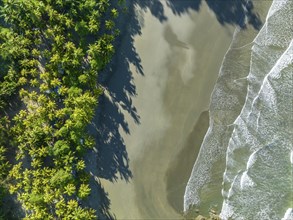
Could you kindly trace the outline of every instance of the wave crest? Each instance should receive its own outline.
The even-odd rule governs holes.
[[[293,49],[291,12],[293,8],[293,2],[289,0],[274,0],[267,15],[265,24],[252,42],[247,42],[242,46],[236,45],[238,40],[234,41],[225,57],[211,100],[210,109],[210,125],[186,188],[184,200],[184,209],[187,210],[191,204],[200,205],[204,199],[202,188],[211,187],[211,182],[218,181],[218,186],[223,180],[223,187],[217,186],[217,190],[222,188],[222,196],[219,200],[223,201],[221,216],[224,219],[281,219],[288,208],[292,207],[292,165],[291,160],[293,147],[291,138],[293,134],[293,72],[292,68],[293,64],[292,55]],[[251,48],[251,57],[244,56]],[[233,52],[241,47],[244,57],[241,51]],[[235,38],[239,36],[239,31],[235,34]],[[237,53],[239,57],[232,56]]]

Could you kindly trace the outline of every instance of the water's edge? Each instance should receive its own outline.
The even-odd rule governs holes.
[[[221,216],[224,220],[229,218],[236,219],[280,219],[292,204],[286,204],[292,200],[292,187],[292,166],[288,165],[290,157],[283,162],[274,151],[275,160],[270,158],[272,163],[281,170],[268,170],[269,164],[261,163],[257,168],[262,169],[259,173],[256,168],[248,169],[251,164],[248,159],[255,152],[268,146],[276,151],[285,158],[292,150],[292,144],[288,135],[292,130],[292,113],[288,109],[292,109],[292,103],[287,100],[292,100],[292,68],[292,48],[288,47],[293,35],[289,28],[293,21],[289,14],[292,9],[292,2],[284,0],[271,2],[265,1],[255,1],[256,6],[260,8],[260,16],[264,17],[270,7],[266,21],[262,29],[259,33],[248,30],[243,31],[235,30],[233,41],[224,59],[216,85],[211,98],[210,109],[210,125],[186,188],[184,199],[184,210],[186,211],[193,205],[207,212],[212,206],[220,211],[222,209]],[[267,175],[273,175],[275,171],[282,183],[278,184],[276,177],[273,181],[266,181],[265,177],[261,177],[265,170]],[[275,79],[269,75],[278,73],[285,76],[281,84],[276,81],[273,88],[271,81]],[[264,156],[256,156],[263,160],[271,154],[266,151]],[[267,186],[254,188],[255,181]],[[282,195],[282,202],[277,202],[275,198]],[[258,201],[264,193],[264,204]],[[287,113],[283,113],[281,108],[287,109]],[[284,119],[290,122],[284,125]],[[286,132],[280,131],[282,127]],[[281,174],[286,175],[283,179]],[[278,190],[279,186],[283,190]]]

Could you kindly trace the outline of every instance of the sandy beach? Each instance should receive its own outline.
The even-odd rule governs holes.
[[[233,41],[224,59],[219,76],[212,95],[210,109],[210,123],[213,125],[209,127],[209,131],[206,135],[196,162],[193,169],[189,182],[186,188],[185,201],[185,210],[192,204],[204,215],[208,215],[211,207],[219,212],[223,201],[223,174],[226,168],[226,150],[229,144],[231,135],[234,128],[232,125],[242,110],[244,104],[246,99],[247,89],[248,82],[246,80],[250,70],[251,50],[254,38],[258,35],[259,30],[252,26],[249,26],[245,29],[236,28]],[[268,10],[272,1],[254,1],[254,10],[258,14],[260,21],[264,22]]]
[[[135,59],[128,59],[126,64],[121,54],[129,45],[129,37],[121,38],[120,56],[116,57],[115,65],[111,69],[111,76],[107,79],[105,97],[109,101],[101,102],[102,115],[113,111],[113,105],[122,122],[117,124],[117,132],[112,135],[119,135],[119,143],[126,147],[129,160],[129,169],[133,175],[127,181],[118,179],[110,181],[105,179],[100,179],[111,202],[110,207],[117,219],[178,219],[182,218],[184,190],[192,169],[200,145],[208,127],[208,108],[211,94],[224,56],[232,39],[233,27],[221,26],[204,1],[199,10],[194,10],[196,6],[187,7],[185,2],[185,11],[180,2],[170,8],[165,1],[160,1],[163,8],[158,7],[155,11],[138,3],[135,8],[135,15],[129,14],[138,18],[139,32],[131,34]],[[127,82],[121,82],[124,73],[127,66]],[[102,117],[100,123],[108,124],[109,117]],[[123,91],[123,95],[113,92],[117,86]],[[127,32],[134,31],[128,27]],[[161,11],[165,13],[155,13]]]

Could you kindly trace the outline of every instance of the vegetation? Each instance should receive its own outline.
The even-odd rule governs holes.
[[[0,0],[0,7],[0,111],[0,161],[1,189],[7,185],[10,193],[16,194],[25,212],[25,219],[96,219],[96,211],[83,205],[82,200],[86,199],[91,192],[89,181],[90,175],[85,171],[84,152],[94,146],[95,141],[87,132],[86,127],[91,121],[98,102],[98,98],[103,92],[97,83],[97,74],[110,60],[114,52],[113,42],[118,33],[114,21],[119,12],[106,0]],[[13,96],[19,97],[25,107],[14,114],[8,111]],[[9,149],[16,149],[14,161],[8,164],[5,152]]]

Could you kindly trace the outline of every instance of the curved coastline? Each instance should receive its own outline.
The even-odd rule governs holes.
[[[229,50],[226,55],[211,99],[210,110],[210,125],[188,183],[185,194],[184,207],[186,211],[193,204],[206,214],[212,207],[221,212],[220,217],[226,219],[285,219],[292,215],[292,168],[290,160],[290,153],[292,156],[292,143],[289,139],[292,135],[292,102],[292,73],[292,31],[289,27],[293,24],[290,15],[293,5],[290,1],[283,0],[281,1],[274,1],[266,5],[268,12],[262,11],[262,18],[267,14],[264,26],[257,35],[245,36],[246,31],[235,32],[235,36]],[[239,46],[239,37],[244,35],[247,42]],[[238,59],[238,64],[229,63],[229,55],[233,55],[234,61]],[[228,68],[224,69],[227,62]],[[244,66],[245,71],[241,74]]]
[[[189,142],[194,129],[198,131],[197,122],[201,123],[203,127],[207,128],[208,118],[206,113],[200,118],[201,113],[208,110],[209,98],[213,88],[222,59],[230,44],[232,27],[223,27],[209,10],[207,5],[203,3],[199,12],[190,9],[179,15],[175,13],[163,2],[166,20],[161,22],[154,16],[150,10],[145,10],[137,7],[135,13],[139,16],[142,27],[139,33],[133,37],[133,45],[140,61],[141,68],[137,69],[135,64],[128,60],[130,77],[134,95],[127,93],[128,99],[137,113],[139,121],[134,121],[132,116],[123,106],[123,102],[115,103],[127,123],[127,133],[122,127],[118,128],[127,150],[133,177],[127,182],[119,180],[113,183],[107,180],[101,180],[111,200],[112,211],[118,219],[175,218],[182,219],[183,209],[183,198],[184,188],[194,161],[194,154],[190,155],[190,151],[196,151],[199,147],[200,143],[196,146]],[[121,83],[121,70],[123,74],[123,57],[118,57],[112,77],[107,81],[107,87]],[[190,169],[181,169],[180,173],[176,173],[180,164],[178,157],[187,159],[186,154],[188,154]],[[111,104],[103,106],[103,112],[109,111]],[[201,131],[201,140],[205,131]],[[122,41],[122,47],[126,42]]]
[[[248,77],[249,81],[248,94],[245,104],[239,116],[235,122],[235,128],[233,132],[228,146],[227,157],[227,166],[224,175],[224,197],[225,199],[222,211],[223,219],[232,218],[281,219],[287,209],[292,208],[292,190],[290,186],[292,183],[292,167],[290,167],[290,153],[292,150],[292,100],[292,75],[292,52],[293,46],[290,13],[293,6],[291,1],[283,0],[281,1],[274,1],[268,14],[264,27],[254,41],[253,51],[252,66]]]
[[[220,211],[223,200],[221,193],[223,178],[223,173],[225,169],[226,161],[226,151],[234,127],[233,123],[241,111],[242,107],[245,102],[248,82],[247,79],[250,69],[251,46],[255,37],[259,32],[250,26],[246,29],[242,30],[239,28],[235,30],[232,42],[225,56],[220,70],[219,77],[213,91],[210,102],[210,126],[205,137],[185,191],[184,200],[184,209],[185,213],[191,207],[196,207],[200,209],[202,214],[207,215],[211,207]],[[259,2],[254,0],[256,10],[262,19],[265,17],[272,1]]]

